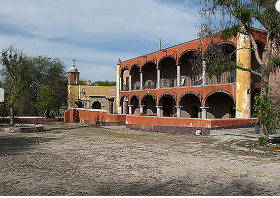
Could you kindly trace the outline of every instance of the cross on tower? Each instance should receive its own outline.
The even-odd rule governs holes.
[[[159,51],[161,51],[161,47],[162,41],[163,40],[159,39],[159,44],[158,42],[159,46]]]
[[[76,59],[75,58],[71,61],[73,61],[73,65],[75,65]]]

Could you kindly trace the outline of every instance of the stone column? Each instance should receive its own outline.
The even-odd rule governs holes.
[[[119,114],[123,114],[123,105],[120,105]]]
[[[128,105],[129,109],[129,114],[133,114],[132,111],[132,109],[133,105]]]
[[[206,83],[206,62],[207,61],[203,60],[202,65],[202,85],[205,85]]]
[[[121,75],[120,78],[119,83],[120,81],[119,86],[120,84],[119,89],[121,92],[122,90],[122,86],[123,84],[122,80],[123,82],[122,77]]]
[[[181,108],[184,106],[175,106],[177,111],[177,117],[180,118],[181,116]]]
[[[209,107],[200,107],[200,108],[202,111],[202,119],[207,119],[207,109],[209,109]]]
[[[140,116],[144,111],[142,110],[144,109],[144,105],[139,105],[140,112]]]
[[[160,89],[160,69],[157,69],[157,89]]]
[[[251,86],[250,80],[251,82],[251,72],[238,69],[237,70],[236,92],[236,118],[250,118],[251,114],[251,96],[250,92]],[[251,45],[250,41],[249,36],[238,32],[237,39],[237,51],[237,64],[242,67],[246,69],[250,69],[251,67]]]
[[[121,80],[120,71],[121,61],[119,60],[117,64],[116,77],[116,96],[115,100],[116,102],[116,107],[117,113],[121,114],[120,113],[120,104],[119,100],[120,98],[121,84]]]
[[[129,75],[129,91],[133,90],[132,89],[132,86],[131,81],[132,83],[131,75]]]
[[[158,117],[162,117],[162,108],[164,107],[160,106],[156,106],[157,110],[157,115]]]
[[[143,74],[144,73],[140,72],[140,88],[142,91],[143,87]]]
[[[177,87],[180,87],[181,79],[180,73],[180,69],[181,65],[179,63],[177,66]]]

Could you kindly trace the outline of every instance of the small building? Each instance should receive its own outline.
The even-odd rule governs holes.
[[[68,71],[68,108],[81,108],[88,109],[105,110],[110,113],[113,114],[115,111],[115,101],[114,103],[116,90],[115,86],[91,86],[91,80],[87,81],[87,85],[80,85],[79,83],[80,73],[74,63],[73,68],[72,66],[69,73]]]

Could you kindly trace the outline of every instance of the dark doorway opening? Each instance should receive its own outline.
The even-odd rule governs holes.
[[[166,117],[171,117],[173,114],[173,106],[174,106],[173,102],[173,98],[170,96],[166,96],[168,97],[164,97],[163,100],[163,116]]]
[[[92,104],[92,109],[101,109],[101,103],[97,101]]]

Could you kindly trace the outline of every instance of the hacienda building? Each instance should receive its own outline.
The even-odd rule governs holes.
[[[197,118],[208,119],[243,118],[251,118],[253,114],[254,96],[260,92],[261,82],[261,78],[247,71],[239,69],[225,72],[220,75],[209,78],[206,72],[206,64],[203,60],[199,72],[194,64],[197,60],[197,52],[201,50],[202,56],[207,53],[207,45],[210,41],[209,38],[203,38],[190,41],[151,53],[124,61],[119,60],[117,64],[116,83],[116,109],[119,114],[127,114],[163,117]],[[252,50],[250,41],[247,35],[238,32],[237,37],[233,37],[225,41],[221,40],[215,40],[224,50],[225,55],[230,55],[230,58],[243,67],[246,68],[258,69],[260,67]],[[266,35],[266,31],[261,29],[254,28],[252,31],[262,57],[265,55]],[[274,84],[272,87],[278,88],[275,84],[278,80],[273,79]]]

